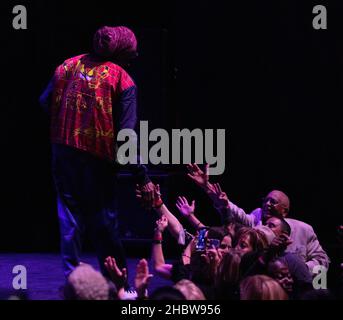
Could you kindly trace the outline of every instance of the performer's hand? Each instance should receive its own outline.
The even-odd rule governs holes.
[[[187,218],[188,217],[195,212],[195,201],[193,201],[191,205],[190,205],[185,197],[179,197],[176,204],[177,209],[178,209],[183,216]]]
[[[144,185],[141,189],[142,199],[145,205],[149,208],[153,207],[154,203],[155,193],[155,185],[151,182],[149,183]]]
[[[115,259],[111,257],[108,257],[105,261],[104,265],[108,272],[111,278],[112,282],[116,285],[118,291],[119,290],[127,285],[128,276],[127,278],[127,269],[125,268],[121,270],[119,268],[116,263]]]
[[[152,208],[160,208],[163,204],[163,202],[161,196],[160,186],[158,185],[154,186],[153,195],[153,201],[151,206],[151,200],[146,201],[146,199],[144,199],[143,195],[142,186],[141,188],[138,184],[136,187],[136,197],[142,204],[144,208],[149,210]]]
[[[153,277],[153,275],[149,273],[149,271],[148,262],[144,259],[138,263],[136,270],[135,285],[135,287],[139,298],[147,298],[146,296],[146,292],[148,288],[150,282]]]

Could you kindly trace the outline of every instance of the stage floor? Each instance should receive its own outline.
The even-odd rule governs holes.
[[[3,292],[14,292],[12,283],[14,278],[17,275],[12,273],[15,266],[25,266],[27,273],[27,295],[30,300],[60,300],[62,299],[59,292],[60,287],[64,285],[64,278],[62,270],[61,259],[58,254],[0,254],[0,290]],[[165,280],[155,275],[151,282],[150,290],[151,292],[158,287],[171,284],[171,282]],[[135,274],[135,269],[139,259],[128,259],[129,277],[130,284],[133,285],[133,278]],[[98,268],[97,259],[91,255],[85,255],[82,259],[83,262],[93,265],[97,270]]]

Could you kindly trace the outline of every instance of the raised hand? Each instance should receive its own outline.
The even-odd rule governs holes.
[[[185,197],[179,197],[177,201],[176,206],[177,208],[184,217],[188,217],[189,216],[195,212],[195,201],[193,201],[191,205],[190,205]]]
[[[155,185],[151,182],[148,183],[142,186],[140,190],[141,190],[142,199],[147,207],[151,208],[154,204],[155,192]]]
[[[270,245],[269,248],[270,253],[273,254],[279,254],[285,251],[289,245],[293,242],[287,234],[283,234],[275,238],[274,239]]]
[[[111,257],[107,257],[104,263],[104,264],[111,278],[111,279],[116,286],[118,291],[119,290],[127,285],[128,276],[127,278],[127,269],[125,268],[124,267],[121,271],[118,266],[115,259]]]
[[[145,296],[146,291],[149,285],[150,281],[153,276],[153,275],[149,273],[149,271],[148,262],[144,259],[138,263],[136,270],[135,285],[135,287],[139,298],[144,298]]]
[[[159,219],[156,223],[156,231],[162,233],[163,233],[168,226],[168,221],[166,217],[167,216],[162,216],[161,219]]]
[[[207,250],[207,254],[210,260],[210,264],[213,265],[213,269],[216,269],[220,263],[222,259],[222,254],[218,249],[214,248],[211,248]]]
[[[209,181],[209,166],[207,163],[205,166],[205,172],[202,171],[197,164],[190,164],[186,166],[189,172],[188,177],[194,181],[197,185],[204,189],[205,189],[208,187]]]
[[[217,184],[213,184],[211,189],[212,191],[212,197],[211,197],[214,202],[214,205],[218,208],[223,208],[223,207],[227,208],[230,204],[230,202],[226,193],[222,191],[222,189],[219,183],[215,183]]]
[[[156,186],[152,183],[153,187],[151,195],[149,190],[149,192],[148,199],[144,194],[144,188],[138,185],[136,187],[136,196],[137,200],[141,202],[144,208],[148,209],[160,207],[163,203],[161,196],[160,187],[161,186],[157,185]]]
[[[161,196],[160,184],[159,186],[158,183],[155,187],[154,194],[154,199],[153,208],[157,208],[161,206],[163,203]]]
[[[209,248],[211,249],[206,249],[206,251],[205,253],[201,255],[201,257],[206,264],[209,265],[210,269],[210,274],[211,272],[212,277],[216,275],[217,271],[217,269],[222,259],[222,254],[215,248]]]

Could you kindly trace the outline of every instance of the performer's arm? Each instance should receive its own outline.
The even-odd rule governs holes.
[[[137,122],[137,90],[136,86],[131,86],[131,87],[122,92],[120,96],[118,105],[118,109],[114,108],[114,116],[118,131],[125,129],[135,130]],[[137,180],[140,185],[148,185],[151,181],[148,176],[147,171],[147,167],[141,164],[141,159],[139,150],[139,146],[136,135],[134,135],[130,138],[133,143],[136,143],[138,152],[137,153],[137,165],[130,165],[130,168]]]

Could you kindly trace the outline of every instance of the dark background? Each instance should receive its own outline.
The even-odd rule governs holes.
[[[214,179],[222,183],[231,200],[249,211],[259,206],[261,197],[273,189],[283,189],[291,198],[291,216],[313,225],[324,247],[333,253],[335,242],[335,227],[342,222],[341,200],[342,196],[341,119],[343,28],[343,4],[339,1],[319,1],[328,8],[328,30],[313,30],[312,25],[312,9],[319,2],[305,1],[153,1],[127,2],[99,0],[93,3],[77,1],[43,1],[1,2],[1,68],[2,72],[1,109],[1,197],[0,250],[4,252],[32,252],[59,251],[58,225],[50,166],[50,152],[47,118],[39,107],[37,100],[57,65],[67,58],[89,51],[93,34],[98,27],[105,25],[127,25],[137,33],[141,54],[130,70],[139,87],[140,112],[141,120],[149,120],[152,127],[170,128],[225,128],[227,133],[226,173]],[[158,169],[169,175],[165,186],[171,210],[177,195],[181,194],[198,200],[198,210],[206,224],[215,224],[219,222],[206,197],[183,176],[184,168],[171,166]],[[12,27],[12,10],[15,4],[24,4],[28,11],[28,30],[15,31]],[[143,225],[148,216],[143,213],[130,220],[138,225]],[[129,185],[125,192],[134,192]]]

